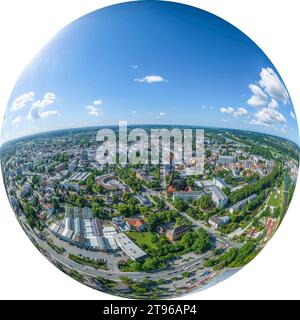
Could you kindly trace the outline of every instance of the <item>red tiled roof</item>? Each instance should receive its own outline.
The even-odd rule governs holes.
[[[172,193],[176,191],[176,189],[171,185],[170,187],[169,185],[168,192]]]
[[[137,219],[129,219],[128,222],[129,225],[131,225],[136,228],[140,228],[143,224],[143,222],[141,220]]]

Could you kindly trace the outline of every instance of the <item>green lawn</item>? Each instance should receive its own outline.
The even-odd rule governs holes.
[[[153,241],[152,237],[153,233],[149,232],[145,232],[129,231],[130,232],[126,232],[126,235],[134,241],[138,246],[142,247],[146,246],[151,249],[155,249],[156,248],[156,244]]]
[[[278,194],[278,190],[274,190],[276,191],[273,191],[270,197],[268,204],[270,206],[276,207],[280,207],[281,206],[282,198],[282,191],[281,189],[279,193]]]

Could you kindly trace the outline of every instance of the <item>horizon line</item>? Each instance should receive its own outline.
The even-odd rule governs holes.
[[[116,124],[112,124],[110,125],[94,125],[90,126],[74,127],[58,129],[55,129],[47,131],[42,131],[30,134],[27,134],[19,137],[13,138],[2,143],[1,142],[0,149],[5,145],[5,144],[14,142],[15,141],[35,136],[40,134],[40,135],[44,134],[57,132],[66,130],[83,129],[88,129],[104,127],[117,127],[120,125]],[[234,130],[253,133],[260,134],[282,139],[290,142],[294,144],[299,148],[300,148],[300,140],[298,143],[286,137],[281,136],[274,134],[257,131],[242,129],[223,127],[206,126],[196,125],[188,125],[184,124],[180,125],[176,124],[176,126],[181,127],[187,126],[186,127],[218,129],[227,130]],[[126,126],[128,127],[137,126],[152,126],[150,125],[157,126],[175,126],[175,124],[130,124]]]

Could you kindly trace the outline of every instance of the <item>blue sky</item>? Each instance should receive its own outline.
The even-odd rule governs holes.
[[[269,133],[285,137],[298,142],[298,128],[292,103],[276,69],[260,49],[242,33],[226,22],[210,14],[192,7],[161,1],[137,1],[108,7],[85,16],[71,24],[56,35],[51,41],[26,68],[20,77],[10,97],[4,122],[2,141],[38,132],[66,128],[118,124],[118,120],[127,120],[129,124],[179,124],[235,128]]]

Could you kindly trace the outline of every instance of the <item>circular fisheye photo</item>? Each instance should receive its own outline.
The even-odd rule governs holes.
[[[299,137],[296,116],[290,96],[276,68],[257,45],[231,24],[207,12],[190,6],[164,1],[135,1],[106,7],[83,16],[60,31],[39,53],[22,72],[10,96],[3,121],[1,137],[1,168],[6,191],[12,208],[22,228],[39,251],[60,270],[85,285],[108,294],[135,299],[162,299],[178,297],[207,288],[229,277],[255,258],[275,233],[286,213],[295,189],[299,164]]]

